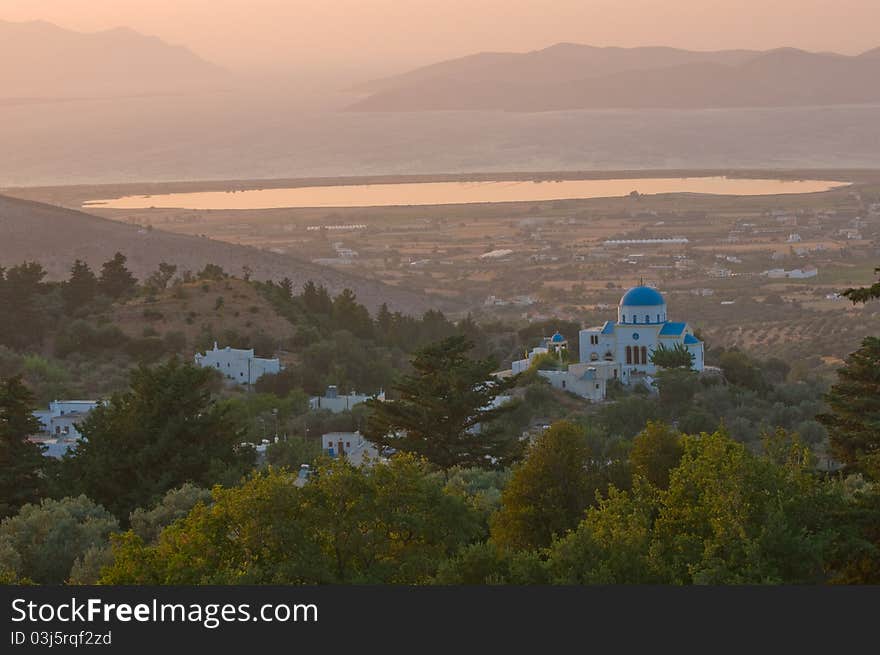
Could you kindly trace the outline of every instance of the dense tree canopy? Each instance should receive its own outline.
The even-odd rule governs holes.
[[[837,521],[846,504],[837,487],[823,483],[812,475],[803,457],[793,456],[783,463],[753,454],[721,432],[682,437],[682,462],[670,472],[668,490],[658,489],[644,479],[627,492],[612,490],[597,508],[590,509],[577,530],[555,544],[548,555],[554,581],[565,583],[665,583],[669,584],[818,583],[834,577],[833,562],[848,543],[847,527]],[[871,547],[858,537],[859,547]]]
[[[211,504],[211,490],[199,487],[191,483],[186,483],[181,486],[168,491],[156,505],[148,509],[140,508],[134,510],[130,516],[130,522],[131,530],[146,543],[153,543],[157,541],[162,530],[173,522],[186,516],[198,503]]]
[[[493,542],[503,547],[522,550],[549,546],[554,536],[560,536],[577,525],[584,511],[594,499],[602,480],[593,470],[591,454],[584,429],[567,422],[558,422],[541,434],[529,448],[526,459],[514,469],[511,480],[503,491],[501,508],[492,519],[491,533]]]
[[[187,517],[164,530],[157,544],[150,546],[131,531],[115,539],[113,566],[105,571],[103,582],[115,584],[170,584],[241,583],[308,584],[385,582],[411,584],[428,582],[441,561],[479,534],[477,516],[462,498],[444,492],[441,482],[427,475],[425,464],[405,455],[370,468],[356,468],[344,460],[323,463],[314,479],[302,488],[296,487],[294,474],[274,469],[254,476],[240,487],[214,490],[212,505],[197,505]]]
[[[668,486],[670,471],[678,466],[682,455],[682,451],[679,434],[663,423],[649,421],[643,430],[634,438],[630,454],[630,460],[633,474],[642,477],[656,487],[664,489]]]
[[[207,486],[221,480],[234,481],[253,461],[253,450],[239,448],[241,437],[238,427],[229,421],[225,411],[212,403],[211,395],[215,384],[215,372],[173,360],[151,368],[141,367],[132,373],[130,390],[113,396],[108,403],[93,410],[79,428],[84,437],[77,449],[67,456],[62,469],[64,476],[71,488],[77,488],[112,511],[122,522],[135,508],[149,506],[158,501],[165,492],[186,482]]]
[[[117,521],[110,513],[82,495],[75,498],[64,498],[60,500],[44,499],[41,503],[25,505],[18,514],[5,520],[0,525],[0,571],[14,574],[14,579],[30,581],[41,584],[61,584],[67,581],[75,563],[92,550],[105,548],[110,533],[118,529]]]

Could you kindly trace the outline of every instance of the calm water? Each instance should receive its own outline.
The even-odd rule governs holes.
[[[34,104],[0,104],[0,187],[154,181],[223,180],[522,171],[695,170],[773,169],[778,170],[880,168],[880,105],[712,110],[603,110],[530,113],[488,112],[361,113],[338,111],[356,98],[303,98],[302,84],[261,84],[220,94],[173,95]]]
[[[331,186],[161,194],[149,196],[129,196],[113,199],[89,201],[85,205],[120,209],[161,208],[206,209],[264,209],[286,207],[348,207],[433,205],[558,200],[625,196],[635,190],[642,194],[677,193],[681,192],[707,194],[738,195],[766,195],[807,193],[825,191],[844,183],[819,180],[742,179],[721,177],[696,177],[692,178],[639,178],[596,180],[464,182],[411,183]]]

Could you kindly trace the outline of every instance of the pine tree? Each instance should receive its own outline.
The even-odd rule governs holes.
[[[390,312],[386,303],[382,303],[376,315],[376,324],[379,335],[382,339],[387,339],[391,332],[393,319],[391,312]]]
[[[9,346],[16,349],[24,349],[39,343],[45,334],[48,324],[46,311],[40,306],[41,297],[51,288],[43,280],[47,274],[41,265],[35,262],[26,262],[8,269],[0,268],[0,344]]]
[[[848,356],[844,367],[838,371],[838,382],[833,385],[826,398],[830,411],[817,417],[828,429],[832,453],[850,467],[865,468],[880,474],[880,337],[866,337],[858,350]]]
[[[491,422],[511,409],[511,404],[492,407],[493,401],[516,384],[516,378],[498,379],[491,377],[497,365],[492,359],[477,360],[467,357],[474,344],[461,336],[453,336],[417,351],[411,361],[414,373],[404,377],[392,387],[400,398],[387,402],[368,400],[370,411],[364,435],[375,444],[420,455],[445,472],[458,465],[494,468],[506,465],[519,454],[519,440],[504,435]]]
[[[333,319],[338,329],[343,329],[363,338],[373,338],[373,323],[368,310],[358,302],[354,292],[346,288],[333,300]]]
[[[100,276],[99,285],[100,291],[111,298],[118,299],[126,296],[132,293],[135,289],[137,285],[137,281],[133,274],[126,267],[127,258],[118,251],[113,258],[103,264]]]
[[[333,306],[333,302],[326,288],[322,285],[318,286],[312,280],[308,280],[303,286],[302,299],[306,309],[313,314],[323,314],[328,315],[332,312]]]
[[[72,266],[69,280],[62,286],[62,294],[66,311],[71,311],[92,301],[98,292],[98,279],[87,263],[81,260],[77,259]]]
[[[859,468],[880,480],[880,337],[867,337],[862,343],[860,348],[848,357],[844,367],[838,371],[839,380],[825,397],[831,411],[816,418],[828,428],[833,453],[849,466]],[[847,289],[842,294],[856,304],[880,298],[880,281],[869,287]],[[880,275],[880,266],[875,271]]]
[[[46,463],[39,446],[27,438],[40,431],[40,424],[33,414],[34,396],[18,376],[0,382],[0,518],[13,514],[24,504],[37,502],[43,493],[44,487],[43,473]]]

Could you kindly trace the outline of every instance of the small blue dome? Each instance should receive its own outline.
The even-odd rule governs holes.
[[[557,331],[551,338],[551,342],[557,343],[565,341],[565,338]]]
[[[664,305],[665,301],[662,295],[653,288],[645,286],[637,286],[628,290],[623,296],[620,301],[620,306],[655,306]]]

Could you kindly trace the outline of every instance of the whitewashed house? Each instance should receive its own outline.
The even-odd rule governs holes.
[[[379,459],[379,453],[377,447],[363,437],[359,431],[353,432],[330,432],[322,435],[322,452],[331,457],[346,457],[353,465],[360,466],[366,459],[373,460]]]
[[[541,370],[537,373],[546,380],[555,388],[569,392],[594,402],[599,402],[605,399],[607,392],[607,384],[609,379],[618,379],[620,365],[614,362],[594,362],[571,364],[565,371],[549,370]]]
[[[385,397],[384,391],[374,396],[352,392],[346,395],[339,395],[336,385],[329,385],[324,396],[316,396],[310,398],[310,409],[315,410],[328,410],[334,413],[339,413],[345,411],[349,411],[355,406],[375,397],[379,400],[384,401]]]
[[[194,359],[196,365],[205,368],[213,368],[222,374],[226,380],[232,383],[244,385],[254,385],[259,378],[268,373],[278,373],[281,369],[280,359],[275,358],[269,359],[256,357],[253,349],[238,349],[227,347],[220,349],[215,341],[213,350],[209,350],[205,354],[197,353]]]
[[[32,440],[46,447],[44,455],[55,457],[61,457],[69,450],[75,447],[77,442],[82,436],[78,427],[91,411],[97,407],[101,401],[91,400],[55,400],[50,402],[47,409],[34,411],[34,415],[41,424],[41,432],[37,435],[33,435]]]

